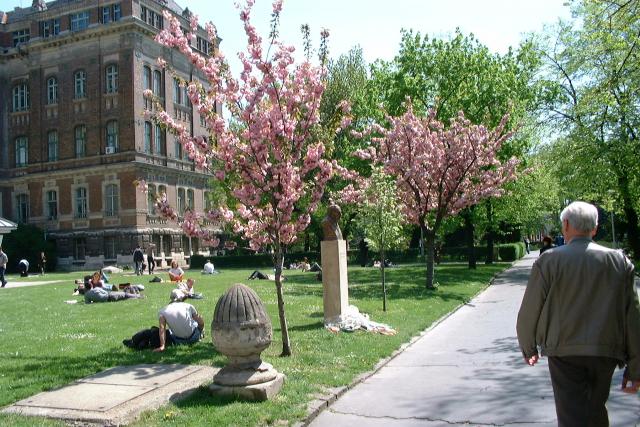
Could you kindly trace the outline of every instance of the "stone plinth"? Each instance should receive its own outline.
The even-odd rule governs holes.
[[[348,290],[347,259],[346,242],[343,240],[332,240],[330,241],[321,241],[321,248],[322,270],[324,317],[325,322],[343,314],[347,310],[348,304]]]

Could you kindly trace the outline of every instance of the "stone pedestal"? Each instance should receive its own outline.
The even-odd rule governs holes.
[[[348,305],[348,287],[346,242],[342,240],[321,241],[322,272],[324,317],[325,322],[331,320],[341,315],[346,312]]]

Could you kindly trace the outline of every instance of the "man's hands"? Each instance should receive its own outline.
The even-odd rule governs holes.
[[[165,346],[163,345],[162,345],[159,347],[154,349],[153,352],[163,352],[165,350]]]
[[[528,358],[526,356],[524,357],[525,363],[526,363],[530,366],[534,366],[539,360],[539,356],[540,357],[537,353],[532,356]]]
[[[628,376],[627,377],[627,372],[626,369],[623,378],[621,388],[622,391],[626,393],[633,394],[637,393],[640,389],[640,380],[630,380]],[[630,386],[628,385],[630,382]]]

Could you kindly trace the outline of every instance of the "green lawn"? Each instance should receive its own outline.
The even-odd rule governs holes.
[[[188,399],[142,415],[136,425],[188,425],[243,426],[292,423],[305,417],[308,402],[325,388],[348,385],[358,374],[371,370],[376,363],[445,314],[472,297],[485,287],[493,275],[507,267],[507,263],[491,266],[479,265],[478,270],[467,270],[465,263],[437,266],[436,279],[440,285],[434,292],[424,289],[425,266],[411,265],[387,270],[388,296],[388,311],[383,313],[379,269],[354,267],[349,269],[350,302],[379,322],[388,323],[399,332],[393,337],[362,332],[333,334],[323,329],[322,284],[316,281],[314,273],[290,272],[284,286],[285,301],[293,353],[292,357],[280,358],[281,345],[274,283],[269,281],[246,281],[251,269],[224,270],[221,275],[207,276],[188,271],[186,276],[196,278],[196,290],[206,295],[204,300],[190,300],[204,316],[208,329],[217,299],[233,283],[243,282],[250,285],[265,302],[273,323],[274,341],[262,357],[287,376],[284,389],[270,402],[254,403],[210,397],[204,388]],[[0,407],[45,390],[57,387],[114,366],[147,363],[184,363],[223,366],[226,359],[213,348],[208,330],[206,340],[191,346],[171,347],[162,354],[149,351],[135,352],[123,346],[121,341],[141,329],[157,324],[157,310],[168,302],[171,285],[167,283],[148,283],[149,277],[113,275],[111,283],[133,282],[145,284],[146,299],[85,305],[81,296],[72,296],[73,278],[80,278],[82,273],[68,274],[46,274],[45,280],[66,280],[60,283],[0,290]],[[0,415],[0,425],[63,425],[53,421],[15,416]],[[10,282],[39,280],[33,277],[22,279],[10,276]],[[78,300],[79,304],[66,304],[65,300]]]

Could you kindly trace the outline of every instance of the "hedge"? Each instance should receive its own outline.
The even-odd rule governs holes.
[[[498,246],[498,250],[499,256],[502,261],[514,261],[523,257],[526,251],[524,242],[519,242],[515,243],[502,244]]]

